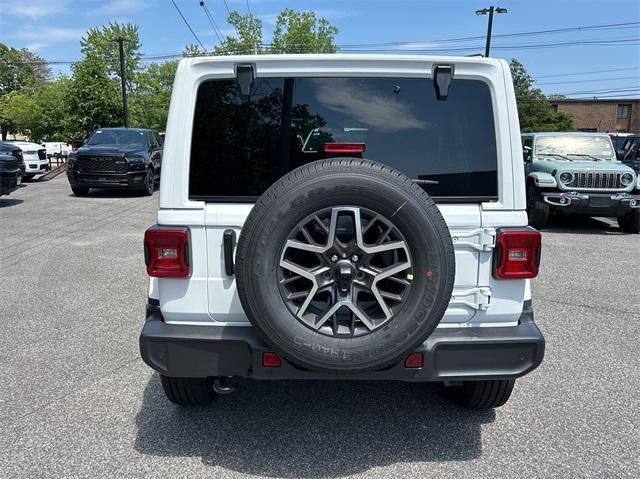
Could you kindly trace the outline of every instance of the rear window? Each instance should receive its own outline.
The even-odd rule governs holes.
[[[198,89],[192,138],[189,189],[189,198],[222,201],[251,201],[261,194],[277,179],[292,170],[311,161],[334,156],[363,157],[392,166],[415,180],[431,195],[437,197],[456,197],[474,201],[497,199],[497,161],[495,131],[490,91],[483,81],[457,79],[452,82],[447,101],[437,101],[432,80],[407,78],[257,78],[248,98],[241,98],[235,79],[205,81]],[[325,153],[326,143],[347,143],[365,147],[364,153]]]

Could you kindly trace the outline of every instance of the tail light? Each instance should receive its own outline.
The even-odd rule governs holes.
[[[263,367],[280,367],[281,365],[281,360],[279,356],[275,353],[271,352],[264,352],[262,358],[262,363]]]
[[[538,274],[541,250],[541,233],[530,227],[524,228],[507,228],[498,230],[496,242],[496,248],[494,258],[494,277],[498,279],[518,279],[535,278]]]
[[[414,352],[409,355],[405,358],[404,365],[405,369],[418,369],[423,367],[423,354],[420,352]]]
[[[361,153],[365,152],[365,143],[325,143],[322,150],[326,153],[342,153],[340,154],[349,153]]]
[[[190,268],[189,249],[189,230],[185,227],[161,227],[156,225],[149,228],[145,233],[144,241],[145,251],[145,262],[147,266],[147,271],[150,276],[157,277],[188,277],[191,272]]]

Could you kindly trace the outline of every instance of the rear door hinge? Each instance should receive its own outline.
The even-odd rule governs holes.
[[[492,251],[495,245],[496,232],[494,228],[481,228],[464,232],[457,232],[451,235],[454,247],[461,247],[463,246],[470,247],[479,251]]]
[[[488,309],[490,303],[491,291],[490,287],[478,287],[465,290],[453,291],[450,301],[450,305],[463,305],[476,310],[484,310]]]

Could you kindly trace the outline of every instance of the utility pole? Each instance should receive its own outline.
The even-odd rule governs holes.
[[[486,8],[476,11],[476,15],[489,15],[487,32],[486,41],[485,53],[484,57],[489,57],[490,51],[491,36],[492,32],[493,17],[494,13],[507,13],[507,9],[505,8],[491,6],[488,8]]]
[[[126,86],[125,70],[124,51],[124,45],[125,38],[120,37],[114,40],[119,44],[119,51],[120,71],[122,91],[123,107],[123,113],[124,127],[128,129],[128,104]]]

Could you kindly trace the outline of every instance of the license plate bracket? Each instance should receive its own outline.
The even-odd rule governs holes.
[[[610,207],[611,205],[611,198],[607,197],[590,197],[589,202],[589,207],[603,208]]]

